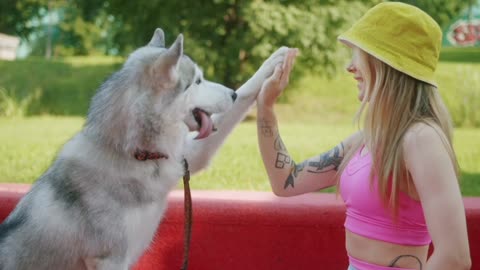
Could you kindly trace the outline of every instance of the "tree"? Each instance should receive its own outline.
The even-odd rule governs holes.
[[[102,6],[94,5],[92,11],[88,12],[79,8],[78,1],[72,0],[2,0],[0,3],[0,32],[21,37],[22,41],[27,41],[32,48],[32,55],[46,55],[48,59],[50,55],[59,56],[101,54],[109,53],[111,48],[115,47],[111,41],[111,30],[119,30],[114,28],[115,24],[105,11]],[[85,3],[82,3],[82,7],[87,7]],[[88,2],[88,0],[80,2]]]
[[[468,6],[472,4],[472,0],[461,1],[441,0],[421,0],[423,1],[415,0],[399,0],[402,2],[409,4],[414,5],[421,9],[430,15],[442,28],[446,27],[451,20],[459,15],[461,11],[465,10]]]
[[[18,36],[25,39],[34,31],[36,26],[28,23],[31,19],[38,18],[40,8],[41,9],[45,5],[45,1],[41,0],[2,0],[0,3],[0,32],[12,35]]]
[[[248,77],[261,63],[264,59],[278,47],[284,45],[300,48],[302,55],[298,60],[297,71],[313,70],[329,74],[334,73],[338,65],[337,61],[339,52],[336,39],[338,34],[364,13],[363,12],[377,0],[337,1],[330,0],[291,1],[224,0],[204,1],[162,1],[158,0],[144,1],[131,1],[113,0],[95,1],[91,0],[79,5],[86,14],[102,9],[117,22],[117,31],[112,31],[112,38],[119,52],[127,53],[137,47],[147,43],[156,27],[161,27],[165,32],[168,45],[180,32],[185,35],[185,51],[204,67],[207,76],[235,88]]]
[[[101,0],[17,0],[15,5],[9,5],[18,12],[23,11],[20,6],[30,5],[32,10],[22,15],[14,15],[19,19],[19,29],[28,25],[27,15],[40,18],[45,15],[48,2],[56,3],[52,9],[60,18],[60,22],[52,27],[55,55],[83,55],[101,52],[127,54],[137,47],[147,43],[156,27],[161,27],[166,33],[167,44],[171,43],[180,32],[185,35],[185,51],[202,66],[207,77],[235,88],[249,77],[260,64],[277,48],[283,45],[300,48],[301,52],[294,72],[314,71],[327,75],[335,74],[343,52],[336,39],[339,33],[349,26],[371,6],[380,0],[308,0],[304,1],[284,0],[263,1],[259,0],[224,0],[202,1],[195,0],[173,1],[150,0],[145,1]],[[47,39],[45,25],[36,28],[38,37]],[[44,46],[37,46],[36,54],[40,54]]]

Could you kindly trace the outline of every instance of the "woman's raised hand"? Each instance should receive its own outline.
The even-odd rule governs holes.
[[[263,84],[260,92],[257,98],[257,106],[273,106],[276,101],[278,97],[286,87],[289,81],[289,76],[294,64],[296,57],[298,53],[298,49],[289,49],[282,64],[278,64],[275,69],[272,75],[265,80]]]

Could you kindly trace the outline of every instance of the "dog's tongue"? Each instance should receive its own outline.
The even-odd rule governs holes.
[[[198,132],[199,132],[196,138],[194,139],[202,139],[209,136],[211,133],[213,129],[213,123],[209,116],[204,112],[203,111],[199,111],[199,112],[201,119],[201,123],[200,128]]]

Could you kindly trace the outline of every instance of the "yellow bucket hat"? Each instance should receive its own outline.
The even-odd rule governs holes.
[[[437,23],[427,14],[418,8],[407,4],[396,2],[385,2],[375,6],[368,11],[349,29],[337,38],[345,44],[352,44],[356,46],[387,64],[397,70],[417,79],[436,86],[434,74],[438,61],[441,46],[442,34],[441,30]]]

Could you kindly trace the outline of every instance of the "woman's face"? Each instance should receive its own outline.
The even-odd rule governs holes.
[[[352,49],[352,57],[351,61],[347,67],[346,70],[353,75],[355,80],[357,81],[357,86],[359,91],[358,94],[358,100],[363,101],[365,94],[366,89],[366,85],[365,76],[371,73],[365,70],[368,66],[365,59],[362,54],[361,50],[357,47],[353,45],[349,47]]]

